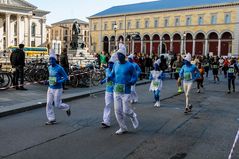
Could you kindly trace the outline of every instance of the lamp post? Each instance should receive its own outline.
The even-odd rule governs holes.
[[[118,28],[117,24],[115,23],[113,27],[115,34],[115,51],[117,49],[117,45],[116,32]]]
[[[185,56],[186,52],[186,33],[184,31],[183,38],[183,53]]]

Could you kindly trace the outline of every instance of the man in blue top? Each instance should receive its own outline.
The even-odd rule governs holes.
[[[130,103],[131,95],[131,86],[135,84],[137,80],[137,75],[136,71],[134,67],[131,63],[126,61],[126,49],[122,46],[117,52],[118,59],[119,61],[115,63],[111,74],[109,78],[110,80],[114,80],[115,83],[114,88],[114,105],[116,118],[118,123],[120,127],[120,129],[116,131],[116,134],[119,135],[124,133],[127,132],[127,127],[125,123],[125,117],[128,116],[131,120],[134,128],[136,129],[139,125],[138,119],[136,114],[131,107]]]
[[[142,71],[141,70],[138,64],[133,61],[134,57],[134,55],[132,54],[128,56],[128,60],[132,65],[133,63],[134,68],[136,69],[137,77],[139,78]],[[132,85],[134,86],[131,86],[131,103],[137,103],[138,101],[138,96],[136,90],[136,85]]]
[[[189,102],[189,94],[192,87],[193,82],[198,78],[200,77],[200,73],[196,66],[192,64],[191,63],[191,55],[192,54],[188,53],[185,58],[184,60],[185,64],[181,69],[179,75],[179,77],[178,82],[181,83],[182,78],[183,80],[184,89],[186,100],[185,112],[183,113],[187,114],[187,113],[192,111],[192,106]]]
[[[65,110],[68,116],[72,115],[71,114],[70,106],[66,104],[62,103],[62,98],[61,100],[62,92],[62,85],[68,78],[67,74],[66,73],[62,67],[56,63],[56,56],[53,49],[51,51],[49,59],[50,65],[48,68],[49,74],[49,79],[47,82],[49,85],[47,95],[47,97],[46,112],[48,120],[45,124],[48,125],[52,125],[56,123],[55,115],[53,106],[53,102],[54,102],[54,106],[58,108],[58,109]]]
[[[103,122],[101,123],[103,128],[109,128],[110,126],[110,119],[111,107],[114,101],[113,93],[114,85],[114,79],[113,79],[110,81],[108,81],[108,77],[109,77],[113,68],[114,62],[115,61],[111,58],[108,63],[108,67],[105,71],[106,77],[105,79],[101,81],[101,85],[102,84],[106,83],[105,100],[105,106],[103,116]]]

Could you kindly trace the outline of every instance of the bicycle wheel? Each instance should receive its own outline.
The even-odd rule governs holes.
[[[77,75],[73,75],[75,74],[71,75],[70,76],[70,82],[71,86],[75,88],[78,87],[79,83],[79,81]]]
[[[0,73],[0,90],[6,90],[7,89],[11,86],[12,82],[11,76],[7,73]]]

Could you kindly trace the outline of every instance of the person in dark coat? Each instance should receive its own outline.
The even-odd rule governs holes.
[[[17,91],[18,90],[26,90],[28,89],[24,88],[24,73],[25,59],[24,44],[19,44],[19,48],[18,48],[11,53],[10,60],[12,66],[13,72],[13,84]],[[20,86],[19,83],[19,77],[20,79]]]
[[[67,53],[67,49],[65,48],[64,48],[62,53],[60,57],[60,64],[64,69],[64,70],[68,76],[69,74],[69,65]],[[65,87],[65,83],[63,83],[63,90],[64,90],[68,89]]]

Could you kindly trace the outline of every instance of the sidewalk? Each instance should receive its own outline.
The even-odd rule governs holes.
[[[12,89],[7,90],[3,91],[0,92],[0,117],[31,110],[46,106],[46,102],[47,86],[36,84],[32,85],[25,87],[29,90],[27,91],[23,91]],[[92,94],[103,92],[105,91],[105,87],[106,86],[102,85],[96,87],[80,88],[73,88],[69,86],[69,89],[64,91],[63,96],[63,101],[66,102],[79,98],[90,96]],[[137,83],[137,85],[141,85],[149,83],[149,81],[147,80],[142,80]]]

